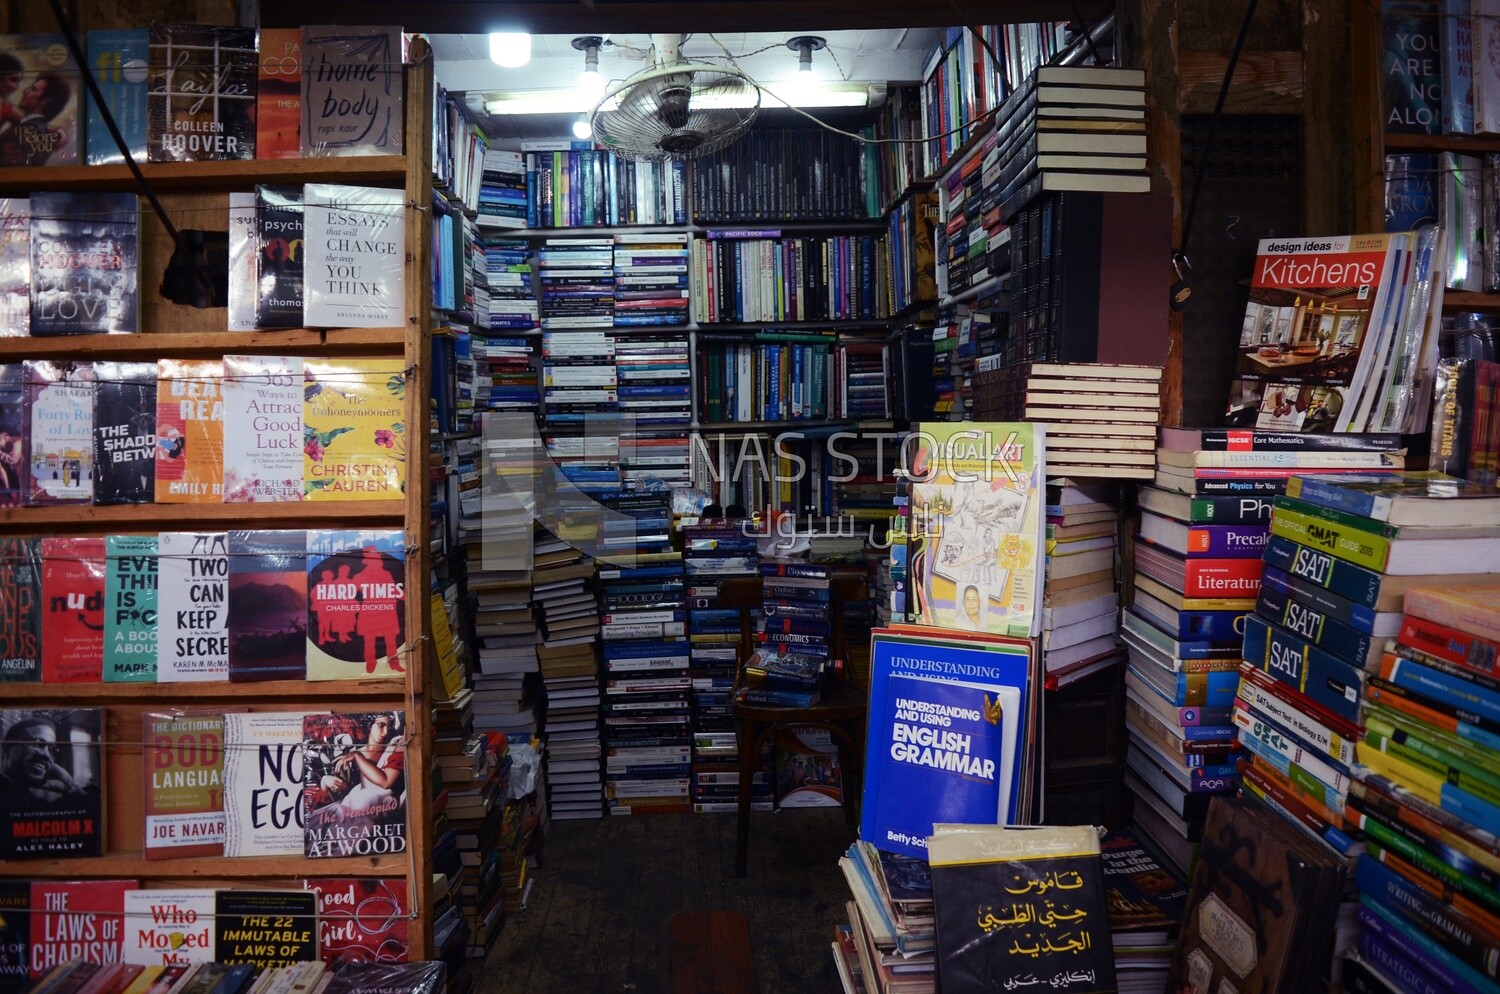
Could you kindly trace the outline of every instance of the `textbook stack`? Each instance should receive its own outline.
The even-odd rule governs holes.
[[[623,492],[605,498],[600,530],[600,577],[603,605],[605,797],[611,815],[690,811],[691,720],[690,715],[689,643],[686,634],[682,554],[671,547],[669,494],[665,493]]]
[[[651,233],[647,234],[618,234],[614,236],[614,323],[616,327],[685,325],[688,320],[689,299],[688,278],[688,235],[684,233]]]
[[[1050,684],[1063,686],[1122,662],[1126,656],[1117,639],[1119,608],[1116,577],[1120,495],[1116,485],[1050,480],[1047,486],[1047,557],[1042,618],[1043,667]]]
[[[820,701],[823,678],[830,665],[831,629],[829,620],[830,568],[822,564],[763,559],[758,566],[762,582],[762,611],[754,652],[744,663],[737,699],[748,703],[800,707],[808,707]]]
[[[1119,994],[1161,994],[1166,986],[1177,933],[1183,920],[1187,886],[1131,828],[1110,831],[1100,842],[1117,982]]]
[[[619,458],[624,486],[638,490],[647,481],[659,481],[669,486],[689,483],[690,446],[688,429],[692,421],[691,398],[691,367],[688,344],[683,337],[655,338],[632,335],[615,336],[615,359],[621,417],[619,435]]]
[[[684,563],[687,587],[693,745],[691,767],[693,809],[700,813],[736,811],[739,771],[732,697],[741,633],[739,608],[723,607],[717,598],[721,581],[758,576],[757,542],[753,531],[745,522],[720,519],[702,519],[683,528]],[[772,782],[763,769],[755,777],[752,810],[772,810]]]
[[[844,905],[849,924],[837,926],[833,954],[846,994],[864,990],[872,994],[928,994],[936,990],[936,928],[930,869],[925,860],[883,852],[866,841],[856,841],[838,862],[853,897]]]
[[[544,329],[611,327],[614,323],[614,296],[616,288],[614,269],[614,242],[612,238],[547,238],[538,253],[541,302],[541,324]]]
[[[530,245],[522,240],[502,239],[492,235],[482,240],[489,296],[488,329],[519,331],[537,328],[540,317],[539,306],[533,286],[533,270]]]
[[[473,735],[459,756],[438,756],[448,795],[446,812],[449,825],[454,831],[463,870],[454,889],[455,901],[468,926],[469,955],[484,955],[500,935],[504,919],[502,873],[496,849],[504,817],[511,762],[506,734],[499,732]]]
[[[613,412],[617,406],[617,375],[614,338],[602,330],[543,333],[543,377],[546,423],[544,439],[550,460],[557,465],[562,479],[557,481],[560,491],[575,499],[584,495],[614,492],[621,488],[618,426],[588,422],[590,416]]]
[[[537,411],[541,401],[538,372],[531,362],[535,351],[530,338],[475,335],[472,347],[477,374],[481,377],[481,388],[476,394],[476,404],[481,410],[498,411]],[[488,375],[488,389],[483,388],[483,378]]]
[[[521,578],[481,579],[470,593],[475,638],[479,640],[478,669],[472,680],[474,725],[478,732],[501,731],[521,742],[537,734],[540,684],[536,655],[540,632],[533,611],[529,584]]]
[[[1155,467],[1154,436],[1159,416],[1161,367],[1072,363],[1036,363],[1031,366],[1025,384],[1025,420],[1045,422],[1049,475],[1077,478],[1151,479]]]
[[[1494,838],[1500,829],[1496,791],[1500,744],[1500,583],[1466,588],[1416,587],[1406,593],[1400,631],[1365,684],[1365,727],[1347,803],[1349,814],[1365,832],[1365,849],[1357,863],[1361,927],[1359,950],[1344,966],[1345,989],[1375,992],[1414,990],[1494,991],[1500,959],[1500,903],[1493,885],[1500,867]]]
[[[527,227],[527,187],[525,162],[522,153],[488,148],[483,155],[483,172],[479,191],[477,224],[482,228],[505,229],[521,229]]]

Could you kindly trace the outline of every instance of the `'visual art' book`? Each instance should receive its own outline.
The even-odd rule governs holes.
[[[0,740],[4,743],[5,763],[0,775],[0,859],[51,859],[100,856],[103,843],[103,761],[100,745],[104,713],[102,708],[60,708],[37,710],[0,710]]]
[[[303,358],[292,356],[227,355],[224,359],[224,501],[229,502],[291,502],[303,499]]]
[[[409,958],[407,881],[402,877],[388,878],[317,878],[305,880],[304,885],[318,895],[320,956],[330,965],[369,962],[404,962]]]
[[[143,721],[147,747],[144,752],[145,858],[166,859],[221,856],[225,854],[225,799],[224,790],[225,718],[221,714],[148,714]]]
[[[139,264],[138,198],[135,194],[91,192],[36,192],[30,197],[31,335],[131,333],[139,330],[138,297]]]
[[[100,361],[94,363],[93,422],[94,503],[101,504],[152,503],[155,491],[157,384],[155,363]]]
[[[228,656],[227,607],[229,562],[226,532],[162,532],[159,537],[157,682],[222,681],[228,680]]]
[[[372,26],[302,26],[301,156],[398,155],[403,153],[404,101],[404,39],[400,27]]]
[[[398,327],[405,322],[405,190],[308,183],[304,190],[305,287],[304,320],[307,327]]]
[[[406,424],[406,381],[402,359],[352,359],[304,361],[303,446],[302,480],[309,500],[399,500],[405,489],[407,439]]]
[[[156,501],[160,503],[219,503],[223,496],[223,447],[224,408],[222,393],[222,363],[218,361],[161,359],[158,364],[156,465],[155,469]]]
[[[217,161],[255,158],[257,54],[255,28],[176,23],[150,25],[150,57],[148,141],[151,161]]]
[[[229,579],[228,650],[229,679],[233,682],[303,679],[306,674],[307,583],[306,558],[307,533],[299,530],[231,530],[228,534],[230,566]]]
[[[40,541],[42,610],[42,683],[92,683],[102,681],[102,671],[105,587],[105,537],[69,537],[47,536]]]
[[[83,161],[82,127],[83,89],[78,67],[61,34],[0,35],[0,51],[14,59],[5,75],[10,88],[0,99],[0,113],[5,119],[0,125],[0,167],[77,165]]]
[[[98,964],[118,963],[122,961],[124,932],[119,924],[123,919],[125,894],[139,888],[138,882],[131,880],[50,881],[34,881],[31,885],[31,906],[33,913],[31,960],[31,978],[37,981],[54,967],[75,960]]]
[[[104,103],[135,162],[147,161],[150,32],[148,28],[94,29],[88,32],[88,56],[91,70],[104,98]],[[89,94],[86,132],[87,160],[90,165],[122,163],[126,160],[117,143],[105,124],[104,115],[98,103]]]
[[[1026,423],[923,423],[916,435],[909,469],[912,481],[909,567],[917,623],[965,631],[1027,637],[1037,633],[1041,615],[1042,578],[1045,559],[1045,443],[1041,425]]]
[[[256,189],[256,221],[259,255],[257,268],[256,327],[263,329],[302,327],[304,302],[304,255],[303,190],[301,186],[277,186],[259,185]]]
[[[303,722],[306,713],[271,712],[228,713],[224,717],[225,856],[303,855],[304,844],[302,792],[304,773]]]
[[[37,540],[30,538],[0,538],[0,682],[38,682],[41,678],[41,590]]]
[[[257,130],[256,157],[262,159],[297,158],[301,157],[301,28],[271,28],[261,27],[259,34],[259,69],[256,118]]]
[[[23,363],[26,388],[26,406],[30,445],[30,460],[26,502],[35,505],[92,501],[94,487],[93,426],[95,377],[93,365],[88,362],[56,362],[48,360],[27,360]]]
[[[318,958],[317,906],[316,895],[302,890],[271,890],[226,889],[217,891],[215,911],[215,961],[226,965],[249,964],[263,968],[286,966],[291,963],[312,961]]]
[[[166,966],[210,962],[214,957],[215,890],[208,888],[161,888],[129,891],[123,896],[125,909],[123,955],[124,962],[146,966]]]
[[[406,719],[403,711],[309,715],[304,721],[304,823],[305,855],[310,858],[389,855],[406,851]]]
[[[0,198],[0,337],[24,336],[30,333],[30,218],[29,201],[25,198]]]
[[[405,626],[405,556],[404,533],[398,530],[309,531],[307,549],[307,679],[326,680],[391,677],[404,672]]]
[[[105,682],[155,682],[157,661],[158,535],[111,535],[106,537],[103,675]]]

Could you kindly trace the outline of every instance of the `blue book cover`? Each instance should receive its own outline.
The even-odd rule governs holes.
[[[1359,631],[1332,618],[1296,597],[1285,594],[1263,583],[1257,602],[1256,614],[1306,639],[1311,643],[1361,668],[1375,646],[1384,644],[1384,640]]]
[[[1492,977],[1500,973],[1500,942],[1483,934],[1468,919],[1377,860],[1363,854],[1358,860],[1356,878],[1359,889],[1368,899],[1384,906],[1447,948],[1464,963]]]
[[[1032,664],[1026,642],[951,642],[881,633],[872,638],[871,684],[861,828],[861,837],[883,851],[925,859],[927,842],[935,823],[1013,824],[1017,820],[1019,791],[1034,707],[1029,692]]]
[[[1426,970],[1411,958],[1397,951],[1372,928],[1361,928],[1359,946],[1363,967],[1376,973],[1383,985],[1369,994],[1388,994],[1391,990],[1403,994],[1452,994],[1453,988],[1442,985]],[[1370,989],[1361,986],[1346,987],[1347,991],[1362,992]],[[1348,966],[1344,976],[1349,977]]]
[[[1274,536],[1267,545],[1264,554],[1265,564],[1367,608],[1373,608],[1379,601],[1384,575],[1360,567],[1318,550],[1307,547],[1281,536]]]
[[[1262,591],[1269,589],[1281,595],[1294,599],[1328,618],[1363,634],[1385,638],[1393,637],[1399,629],[1400,612],[1378,612],[1369,607],[1332,593],[1315,584],[1299,578],[1268,564],[1262,571]]]
[[[1380,663],[1379,675],[1391,684],[1430,698],[1457,711],[1461,721],[1467,714],[1493,722],[1500,722],[1500,696],[1481,687],[1472,680],[1399,655],[1388,654]]]
[[[1335,714],[1357,724],[1363,677],[1359,668],[1303,641],[1257,615],[1247,619],[1243,658],[1252,665],[1308,697]]]
[[[1390,910],[1362,895],[1359,916],[1364,931],[1379,937],[1390,949],[1411,962],[1438,981],[1446,992],[1492,992],[1495,985],[1427,937],[1414,929],[1404,926],[1399,918]]]
[[[96,30],[88,32],[88,56],[90,65],[104,100],[134,160],[141,162],[147,159],[147,107],[149,48],[149,30],[144,28]],[[85,138],[88,164],[124,163],[124,157],[105,124],[100,108],[90,94],[88,98]]]

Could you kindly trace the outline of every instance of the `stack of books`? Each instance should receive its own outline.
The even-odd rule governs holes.
[[[530,586],[523,581],[508,579],[483,583],[470,593],[474,633],[480,644],[478,670],[473,676],[472,705],[476,730],[481,732],[502,731],[520,741],[526,741],[538,731],[539,694],[541,690],[535,648],[540,639],[540,630],[532,607]]]
[[[891,375],[889,351],[883,342],[838,341],[835,351],[837,368],[834,380],[835,391],[833,409],[836,417],[846,418],[877,419],[889,417],[891,412]]]
[[[1031,366],[1025,382],[1025,420],[1045,422],[1049,475],[1078,478],[1151,479],[1155,468],[1154,437],[1159,416],[1161,367],[1080,363],[1036,363]]]
[[[683,528],[684,562],[687,586],[693,746],[691,765],[693,810],[704,813],[736,811],[739,776],[737,743],[731,699],[741,635],[740,609],[722,607],[717,599],[721,581],[758,575],[757,543],[753,531],[744,522],[719,519],[702,519]],[[753,810],[771,810],[771,778],[759,771],[754,782]]]
[[[483,172],[479,191],[477,224],[482,228],[505,229],[519,229],[527,227],[527,183],[525,162],[522,153],[488,148],[483,154]]]
[[[834,957],[846,994],[859,991],[928,994],[936,990],[936,929],[930,867],[925,860],[883,852],[866,841],[856,841],[838,863],[853,896],[844,906],[850,922],[837,927]]]
[[[614,324],[614,298],[616,286],[614,271],[614,240],[605,238],[547,238],[538,254],[541,302],[541,325],[543,329],[610,327]]]
[[[605,496],[600,531],[600,576],[603,601],[605,795],[611,815],[688,811],[691,749],[689,647],[686,635],[682,554],[670,545],[670,497],[666,493],[634,491]]]
[[[1064,478],[1047,484],[1047,553],[1041,635],[1045,672],[1051,684],[1061,687],[1124,661],[1124,654],[1116,637],[1119,613],[1116,573],[1121,498],[1117,487],[1096,483],[1079,484]]]
[[[635,326],[684,325],[688,322],[689,299],[688,278],[688,234],[664,233],[614,235],[613,263],[615,280],[614,324],[618,327]]]
[[[1101,841],[1104,882],[1115,960],[1116,981],[1119,994],[1160,994],[1165,989],[1177,933],[1182,923],[1187,887],[1185,880],[1171,869],[1131,828],[1110,831]]]
[[[691,368],[688,343],[682,337],[666,338],[618,335],[615,342],[615,358],[621,418],[619,445],[624,484],[638,490],[643,482],[654,480],[669,485],[686,485],[689,480],[689,427],[692,421]]]
[[[993,274],[1004,271],[1004,261],[996,258],[1002,245],[1009,242],[1008,230],[1000,219],[999,149],[997,132],[989,132],[958,169],[950,171],[945,180],[947,193],[945,222],[935,235],[935,250],[939,260],[938,286],[944,296],[952,296],[989,279]]]
[[[456,902],[467,924],[470,955],[483,955],[499,937],[504,917],[502,875],[496,848],[504,816],[511,761],[505,733],[473,734],[459,755],[437,755],[447,796],[445,812],[448,826],[452,828],[463,868],[455,891]]]
[[[1500,583],[1467,588],[1415,587],[1405,595],[1401,630],[1365,683],[1365,730],[1345,809],[1364,834],[1365,848],[1357,864],[1362,929],[1358,949],[1344,965],[1345,989],[1378,993],[1410,990],[1494,990],[1500,956],[1500,906],[1493,884],[1500,867],[1495,842],[1500,826],[1496,794],[1500,723]],[[1496,521],[1492,513],[1475,515],[1477,521]]]
[[[472,348],[476,370],[480,378],[481,391],[476,394],[476,404],[481,410],[500,411],[536,411],[541,401],[538,372],[531,362],[535,350],[531,339],[520,337],[486,337],[475,335]],[[483,389],[484,377],[488,375],[488,389]]]
[[[540,317],[539,306],[533,285],[533,270],[530,245],[523,240],[499,239],[492,236],[482,240],[489,297],[488,328],[492,330],[522,331],[537,328]]]

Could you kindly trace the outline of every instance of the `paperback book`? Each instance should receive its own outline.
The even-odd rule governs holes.
[[[405,489],[407,439],[406,424],[406,381],[402,359],[352,359],[304,361],[302,422],[303,486],[308,500],[398,500]]]
[[[41,538],[42,683],[94,683],[102,680],[105,585],[105,542],[103,537],[48,537]]]
[[[258,185],[256,189],[256,242],[258,249],[255,319],[255,327],[263,329],[294,328],[303,326],[304,273],[303,189],[299,186],[280,186]]]
[[[305,741],[304,806],[305,855],[310,858],[389,855],[406,851],[406,783],[404,772],[407,739],[404,711],[307,715],[302,733]]]
[[[6,91],[0,99],[0,167],[79,165],[83,148],[81,124],[83,103],[80,71],[61,34],[0,35],[0,50],[13,60],[6,72]]]
[[[103,844],[103,759],[100,745],[104,714],[101,708],[0,710],[0,833],[0,859],[56,859],[100,856]]]
[[[29,467],[29,420],[26,409],[26,381],[24,365],[20,363],[0,364],[0,507],[19,506],[25,500]]]
[[[38,981],[55,967],[76,960],[97,964],[119,963],[122,959],[124,931],[118,924],[123,919],[125,894],[138,888],[138,882],[131,880],[32,881],[30,899],[33,912],[30,965],[30,977]]]
[[[0,337],[25,336],[30,334],[30,217],[29,202],[25,197],[0,198]]]
[[[124,896],[123,943],[122,958],[124,962],[143,966],[169,966],[211,962],[214,958],[215,890],[207,888],[165,888],[129,891]]]
[[[93,30],[88,33],[88,58],[90,67],[103,98],[103,108],[90,94],[87,99],[86,154],[89,165],[123,163],[126,157],[106,125],[103,112],[106,107],[133,161],[142,162],[148,159],[149,28],[124,28]]]
[[[37,192],[30,196],[31,335],[130,333],[138,331],[138,273],[140,264],[137,195],[128,193],[75,192]]]
[[[400,155],[403,151],[404,104],[403,35],[399,27],[369,26],[303,26],[301,41],[301,156]]]
[[[303,358],[292,356],[225,355],[223,362],[224,447],[223,494],[224,502],[289,502],[303,499]]]
[[[228,639],[228,678],[232,682],[303,679],[306,674],[306,632],[308,596],[306,562],[307,533],[300,530],[232,530],[227,533],[229,562],[227,631]]]
[[[105,682],[155,682],[157,665],[158,539],[157,535],[110,535],[105,538],[106,567],[104,592],[103,677]]]
[[[319,952],[322,958],[332,967],[354,963],[405,962],[409,955],[409,906],[405,878],[315,878],[304,881],[305,886],[318,895]]]
[[[302,792],[304,774],[303,721],[306,713],[258,712],[224,714],[223,791],[225,824],[224,856],[303,855],[304,845]]]
[[[305,186],[303,213],[305,261],[304,324],[308,327],[399,327],[405,324],[406,299],[405,284],[405,194],[403,190],[309,183]]]
[[[227,314],[227,331],[251,331],[257,328],[257,313],[260,246],[258,234],[258,219],[255,193],[231,192],[229,196]]]
[[[93,406],[93,499],[96,504],[152,503],[155,491],[157,387],[155,363],[99,361],[94,363]]]
[[[259,32],[259,71],[256,94],[256,157],[262,159],[297,158],[301,156],[301,28],[261,28]]]
[[[225,716],[217,714],[147,714],[143,724],[146,735],[144,791],[145,830],[143,850],[147,860],[226,856],[225,775]]]
[[[280,967],[293,963],[312,961],[318,959],[316,895],[301,890],[275,890],[223,889],[216,891],[214,910],[214,961],[225,965],[248,964],[261,968]]]
[[[151,25],[148,109],[148,147],[151,161],[219,161],[255,158],[257,53],[255,28],[178,23]]]
[[[306,561],[307,575],[307,679],[326,680],[389,677],[405,672],[402,659],[405,649],[405,557],[404,532],[394,530],[369,530],[361,531],[317,531],[308,533]]]
[[[92,364],[87,362],[65,363],[46,360],[28,360],[23,363],[26,391],[26,419],[29,426],[30,458],[26,503],[35,505],[79,502],[89,503],[94,491],[93,426],[95,376]]]
[[[4,994],[24,994],[30,987],[28,964],[30,949],[30,883],[23,881],[8,880],[0,883],[0,991]]]
[[[222,394],[222,363],[218,361],[162,359],[158,361],[155,482],[157,503],[219,503],[223,496],[224,441],[224,408]]]
[[[229,565],[227,535],[223,532],[164,532],[159,535],[157,666],[157,682],[224,681],[228,679],[227,601]]]
[[[41,590],[37,540],[25,538],[0,538],[0,682],[38,682],[41,678]]]

